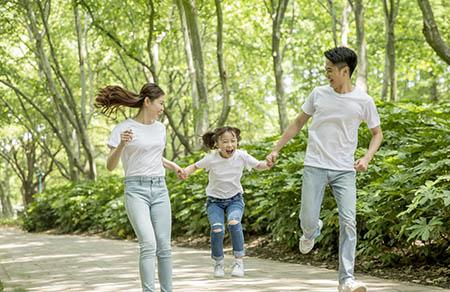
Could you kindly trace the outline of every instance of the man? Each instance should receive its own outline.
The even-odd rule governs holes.
[[[354,272],[356,241],[356,196],[355,171],[366,171],[369,163],[378,149],[383,139],[379,116],[373,99],[362,90],[353,86],[351,79],[352,74],[357,64],[357,57],[354,51],[345,47],[337,47],[324,52],[326,59],[326,73],[329,85],[317,87],[313,90],[302,106],[302,111],[288,127],[270,154],[266,158],[269,164],[275,163],[279,152],[285,144],[301,130],[310,117],[314,117],[308,131],[308,144],[304,164],[300,218],[302,233],[299,243],[299,250],[305,254],[311,251],[323,225],[319,218],[321,206],[326,185],[330,185],[337,203],[339,214],[340,231],[339,242],[339,292],[364,292],[368,290],[363,283],[355,281]],[[362,121],[367,123],[372,135],[368,150],[362,158],[354,161],[354,153],[357,147],[358,129]]]

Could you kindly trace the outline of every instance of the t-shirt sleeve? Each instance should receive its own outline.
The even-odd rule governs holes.
[[[303,104],[301,108],[303,111],[305,113],[311,116],[314,114],[315,110],[314,105],[314,100],[315,92],[314,89],[306,99],[304,104]]]
[[[366,105],[364,112],[364,116],[363,118],[364,120],[367,124],[369,129],[372,129],[380,125],[380,118],[375,104],[372,98]]]
[[[209,171],[209,170],[211,163],[212,154],[210,153],[208,154],[206,154],[203,158],[198,161],[194,163],[197,168],[203,168],[207,171]]]
[[[108,142],[107,141],[107,146],[114,148],[115,148],[119,145],[120,141],[121,128],[123,128],[119,125],[116,125],[111,132]]]
[[[260,162],[260,161],[255,158],[251,155],[246,152],[247,151],[242,151],[242,156],[244,161],[244,165],[247,170],[250,170],[256,167]]]

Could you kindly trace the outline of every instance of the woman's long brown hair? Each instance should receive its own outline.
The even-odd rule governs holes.
[[[100,109],[101,112],[107,116],[109,116],[114,113],[115,114],[119,108],[119,107],[124,106],[134,108],[141,108],[143,105],[146,96],[152,101],[164,95],[165,95],[164,91],[157,85],[153,83],[146,83],[141,89],[139,94],[132,92],[119,86],[107,86],[99,90],[95,100],[95,106]]]

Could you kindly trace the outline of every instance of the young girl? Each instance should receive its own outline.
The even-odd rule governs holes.
[[[139,267],[142,286],[143,291],[155,291],[155,258],[158,258],[158,272],[161,291],[168,292],[172,291],[171,229],[171,208],[167,189],[164,177],[166,168],[176,171],[180,178],[184,178],[184,171],[176,164],[162,157],[166,139],[166,130],[164,125],[156,120],[164,111],[164,92],[156,84],[148,83],[143,86],[139,94],[131,92],[118,86],[111,86],[101,89],[96,99],[96,104],[106,116],[116,111],[118,107],[125,106],[139,109],[137,115],[122,122],[115,126],[108,141],[110,152],[107,161],[107,169],[111,171],[116,168],[120,158],[125,172],[125,204],[128,217],[138,238],[140,250]]]
[[[244,168],[250,169],[254,168],[260,170],[268,169],[269,167],[265,161],[259,161],[250,155],[245,151],[237,149],[240,138],[240,129],[226,126],[214,130],[203,135],[204,146],[210,149],[217,149],[217,151],[213,151],[197,162],[184,169],[186,176],[198,169],[203,168],[209,172],[209,181],[206,191],[207,198],[206,209],[211,228],[211,257],[215,260],[214,271],[214,277],[224,277],[224,255],[223,250],[224,228],[224,216],[226,212],[229,233],[230,232],[235,260],[231,274],[233,276],[240,277],[244,276],[244,271],[243,258],[245,254],[244,247],[244,238],[241,223],[244,209],[243,190],[240,181]]]

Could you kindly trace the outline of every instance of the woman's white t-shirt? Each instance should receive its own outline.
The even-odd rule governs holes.
[[[195,167],[202,168],[209,172],[208,177],[209,181],[206,190],[206,195],[212,197],[223,199],[231,198],[238,193],[243,193],[243,189],[240,181],[243,173],[244,168],[251,169],[256,167],[261,162],[243,150],[236,150],[230,158],[223,158],[218,151],[214,151],[205,155],[202,159],[195,163]]]
[[[123,131],[131,129],[133,133],[133,139],[124,148],[121,157],[122,163],[126,177],[133,176],[165,176],[165,171],[162,160],[166,139],[166,127],[160,122],[156,121],[151,124],[144,124],[131,119],[127,119],[114,127],[111,133],[108,143],[108,147],[116,148],[119,144],[121,140],[120,135]]]
[[[331,87],[327,85],[315,88],[302,106],[302,110],[307,114],[312,116],[312,122],[308,130],[308,144],[305,158],[304,165],[334,170],[354,171],[354,155],[358,141],[358,129],[362,121],[366,122],[370,130],[380,125],[380,119],[373,99],[362,90],[356,86],[350,93],[339,94]]]

